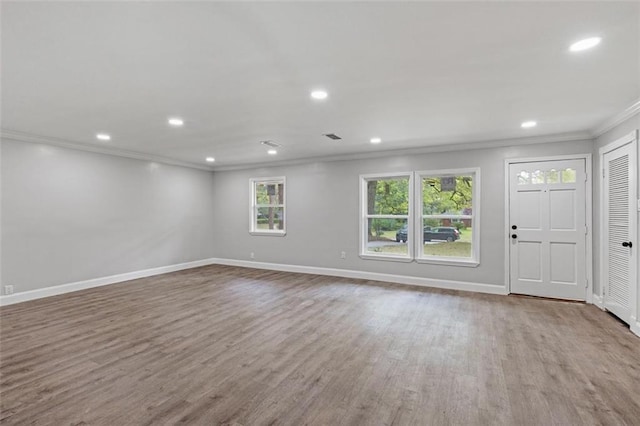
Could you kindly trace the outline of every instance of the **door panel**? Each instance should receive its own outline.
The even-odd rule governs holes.
[[[540,242],[527,242],[521,241],[519,245],[518,279],[521,280],[539,281],[542,279],[541,264],[541,246]]]
[[[510,175],[509,214],[511,236],[510,241],[510,291],[514,293],[575,300],[586,300],[586,220],[585,187],[586,176],[584,160],[563,160],[559,161],[533,162],[511,164],[509,170]]]
[[[554,242],[550,244],[551,271],[550,278],[551,282],[556,283],[576,284],[577,274],[577,258],[576,245],[574,244],[560,243]]]
[[[549,216],[550,228],[552,230],[576,230],[576,215],[575,194],[575,190],[555,190],[551,189],[549,194],[550,200],[549,204],[550,206]]]
[[[540,230],[541,216],[540,208],[541,204],[541,190],[537,190],[533,191],[522,191],[519,195],[517,201],[519,221],[518,222],[518,226],[520,230],[533,229]]]
[[[630,247],[622,245],[631,242],[635,245],[635,216],[634,205],[636,197],[635,178],[632,165],[635,157],[635,144],[629,143],[603,155],[604,177],[603,196],[604,230],[604,254],[603,265],[604,287],[604,302],[605,308],[627,323],[631,320],[632,311],[633,283],[635,279],[635,246]]]

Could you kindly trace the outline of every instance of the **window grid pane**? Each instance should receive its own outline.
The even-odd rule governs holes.
[[[367,207],[366,212],[370,215],[382,214],[387,215],[408,215],[409,211],[409,177],[395,177],[391,178],[370,179],[366,181],[367,198]]]
[[[366,252],[372,254],[381,254],[393,256],[406,256],[409,252],[407,242],[408,218],[383,219],[375,218],[371,218],[367,220],[367,228],[368,230],[366,242]]]
[[[423,241],[421,254],[426,258],[430,257],[447,258],[458,258],[471,259],[473,255],[472,251],[473,232],[472,219],[425,219],[423,222]]]
[[[460,176],[422,176],[422,211],[423,215],[470,215],[472,210],[473,176],[458,175]]]

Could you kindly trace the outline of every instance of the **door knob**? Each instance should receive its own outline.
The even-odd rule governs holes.
[[[512,239],[516,239],[517,237],[517,235],[516,234],[512,234],[511,237]]]
[[[515,230],[517,229],[517,226],[516,225],[512,225],[512,229]]]
[[[632,246],[632,242],[630,241],[628,242],[622,242],[622,246],[624,247],[628,247],[631,248]]]

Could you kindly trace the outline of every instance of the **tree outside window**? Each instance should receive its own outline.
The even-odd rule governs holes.
[[[261,178],[251,179],[252,198],[251,219],[251,225],[250,232],[258,234],[284,234],[285,230],[285,181],[283,176],[278,178]]]

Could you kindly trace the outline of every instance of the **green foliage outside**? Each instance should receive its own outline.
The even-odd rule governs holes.
[[[426,178],[423,179],[423,215],[429,215],[454,214],[456,215],[470,214],[472,207],[472,193],[473,185],[472,178],[468,176],[456,176],[456,181],[455,190],[442,191],[440,177]]]
[[[472,215],[472,203],[473,179],[469,176],[455,176],[455,190],[442,191],[441,178],[437,177],[423,178],[423,215],[440,215],[444,214],[457,215]],[[367,214],[390,215],[407,215],[409,211],[409,178],[391,178],[389,179],[372,180],[367,182]],[[394,219],[370,219],[368,225],[368,234],[370,239],[386,239],[386,231],[396,231],[406,224],[406,220]],[[443,226],[440,219],[427,218],[424,222],[425,226],[437,227]],[[455,222],[450,226],[454,226],[462,231],[466,226],[461,222]]]

